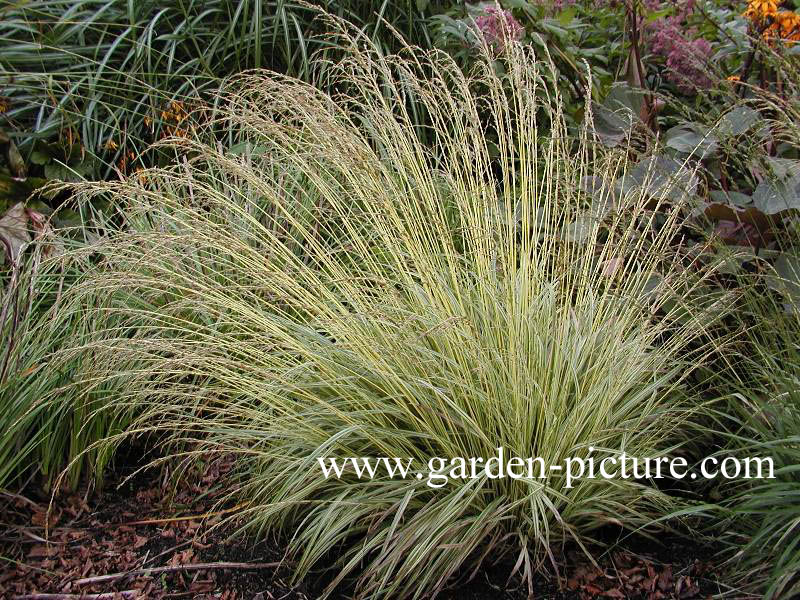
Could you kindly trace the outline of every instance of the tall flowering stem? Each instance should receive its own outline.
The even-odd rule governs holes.
[[[641,56],[641,40],[638,11],[638,0],[626,0],[625,4],[627,33],[631,43],[631,48],[628,59],[629,63],[629,74],[634,80],[632,83],[643,89],[647,90],[647,84],[645,74],[645,70]],[[642,119],[654,131],[656,127],[653,97],[649,93],[644,95],[644,103]]]
[[[475,19],[475,25],[483,41],[494,51],[499,53],[503,51],[508,43],[522,39],[525,31],[523,26],[517,21],[510,11],[502,9],[499,5],[486,7],[483,15],[479,16]]]

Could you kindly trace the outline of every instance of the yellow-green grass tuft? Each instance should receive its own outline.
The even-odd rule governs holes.
[[[80,185],[80,196],[106,195],[119,206],[125,227],[91,246],[96,265],[68,294],[104,297],[103,309],[86,315],[113,324],[71,350],[93,353],[97,382],[126,382],[117,402],[143,415],[135,431],[161,429],[175,441],[240,454],[241,478],[232,489],[247,502],[247,524],[288,535],[298,577],[334,559],[333,585],[353,577],[358,598],[416,598],[441,589],[456,573],[467,574],[484,560],[510,554],[528,581],[557,544],[588,542],[604,524],[636,529],[681,505],[647,481],[584,479],[567,488],[564,472],[549,472],[544,479],[475,478],[432,489],[425,478],[323,478],[318,457],[402,457],[424,466],[431,457],[490,457],[503,445],[507,456],[542,457],[547,465],[596,452],[656,457],[679,446],[694,408],[683,380],[704,351],[698,336],[722,306],[677,321],[670,310],[695,284],[667,251],[679,234],[684,206],[639,190],[619,198],[610,212],[597,209],[611,199],[608,185],[591,203],[584,190],[588,175],[608,184],[625,169],[624,156],[594,149],[587,133],[579,140],[568,137],[546,63],[521,47],[510,48],[500,72],[489,59],[467,77],[443,54],[410,51],[387,57],[355,38],[347,60],[337,67],[339,97],[332,97],[298,81],[256,71],[230,84],[208,129],[172,142],[181,157],[174,167],[147,171],[122,181]],[[431,123],[423,137],[409,113],[412,103]],[[232,144],[214,142],[211,131],[228,130]]]

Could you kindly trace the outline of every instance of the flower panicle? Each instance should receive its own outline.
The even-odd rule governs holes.
[[[752,25],[768,43],[772,44],[779,40],[785,43],[794,43],[800,40],[800,15],[792,11],[784,10],[779,10],[779,4],[777,0],[749,0],[747,7],[742,15],[749,20]]]
[[[490,6],[484,9],[484,14],[475,18],[475,26],[486,44],[498,51],[502,52],[508,43],[521,40],[525,32],[524,28],[509,10],[505,10],[497,6]]]

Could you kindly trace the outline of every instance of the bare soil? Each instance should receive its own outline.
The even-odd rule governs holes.
[[[324,569],[306,580],[294,582],[280,540],[255,540],[235,534],[235,528],[223,519],[236,513],[237,507],[218,503],[226,489],[225,480],[233,461],[223,457],[204,463],[178,492],[164,485],[170,473],[140,474],[126,481],[122,471],[103,493],[80,491],[50,497],[29,489],[20,494],[0,494],[0,597],[9,599],[94,600],[191,598],[229,600],[313,600],[318,598],[326,577]],[[589,598],[640,598],[644,600],[708,598],[722,592],[710,549],[670,535],[659,542],[642,539],[601,554],[596,566],[575,548],[561,550],[556,556],[559,574],[533,581],[534,599],[581,600]],[[469,580],[466,574],[437,597],[444,600],[528,600],[528,583],[512,575],[513,561],[501,560],[483,567]],[[343,589],[336,600],[348,599],[353,594]]]

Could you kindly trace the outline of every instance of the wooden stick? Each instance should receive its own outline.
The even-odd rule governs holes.
[[[37,504],[28,498],[21,495],[8,492],[0,490],[0,495],[13,499],[18,500],[30,506],[38,512],[43,512],[43,509]]]
[[[231,508],[202,514],[179,517],[141,520],[119,523],[108,523],[103,526],[109,527],[130,526],[144,525],[162,524],[192,520],[201,520],[205,518],[217,516],[237,511],[250,503],[242,503]]]
[[[119,595],[126,600],[135,598],[142,592],[139,590],[127,590],[123,591],[94,594],[78,594],[56,593],[37,593],[13,596],[13,600],[114,600]]]
[[[113,581],[131,576],[148,575],[171,572],[213,569],[255,569],[274,568],[280,566],[283,562],[261,563],[221,562],[215,562],[213,563],[202,563],[137,569],[128,572],[89,577],[77,580],[72,583],[75,585],[83,585],[108,582]]]

